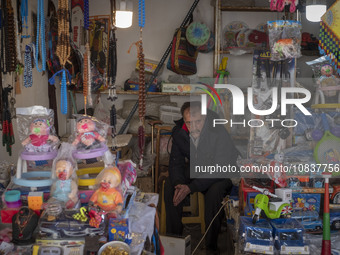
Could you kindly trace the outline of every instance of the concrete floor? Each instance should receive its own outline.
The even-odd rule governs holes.
[[[219,234],[218,239],[218,243],[219,253],[207,252],[209,251],[204,250],[204,239],[202,242],[199,247],[194,254],[197,255],[212,255],[216,254],[227,255],[234,255],[232,246],[233,246],[232,235],[232,227],[230,227],[222,226],[221,231]],[[203,235],[201,233],[199,224],[186,224],[184,230],[184,236],[188,235],[189,233],[191,236],[191,253],[192,253],[201,239]]]

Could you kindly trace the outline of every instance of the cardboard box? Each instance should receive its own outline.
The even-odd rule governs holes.
[[[191,236],[189,235],[183,238],[179,237],[175,237],[165,236],[160,235],[160,237],[162,244],[164,248],[164,255],[175,255],[173,254],[180,255],[190,255],[191,253]]]
[[[201,84],[186,84],[168,83],[164,83],[163,81],[161,88],[161,92],[170,93],[206,93],[201,89],[207,89],[207,87]]]
[[[129,226],[128,219],[120,219],[110,218],[109,221],[108,229],[109,235],[109,241],[120,241],[125,242],[129,233]]]
[[[315,211],[319,213],[320,213],[320,208],[321,194],[313,194],[297,193],[293,193],[292,196],[292,205],[293,211]]]

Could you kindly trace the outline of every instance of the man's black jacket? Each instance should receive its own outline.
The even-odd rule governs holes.
[[[226,129],[221,125],[213,126],[213,119],[218,119],[218,115],[213,112],[208,110],[204,126],[201,132],[197,149],[194,145],[187,131],[182,128],[184,123],[183,119],[175,122],[176,124],[172,131],[172,146],[169,165],[169,175],[172,185],[175,186],[178,184],[187,184],[192,192],[200,192],[205,191],[215,182],[222,179],[210,178],[200,178],[190,179],[190,167],[195,170],[195,166],[208,166],[213,165],[226,166],[231,165],[236,166],[236,160],[239,153],[235,147]],[[227,172],[225,175],[226,178],[231,177]]]

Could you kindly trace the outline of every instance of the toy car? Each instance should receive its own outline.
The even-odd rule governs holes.
[[[322,230],[323,226],[323,222],[322,221],[319,217],[318,213],[315,211],[296,211],[292,213],[291,218],[298,220],[303,226],[306,231],[311,232],[318,231]]]
[[[303,236],[304,229],[302,225],[298,221],[294,219],[284,218],[277,219],[271,220],[271,224],[273,228],[275,243],[275,248],[282,254],[310,254],[309,246],[304,243]]]
[[[330,220],[331,228],[334,230],[340,230],[340,212],[339,210],[333,211],[334,210],[330,211]]]
[[[89,235],[104,235],[105,225],[104,221],[100,224],[99,228],[92,227],[86,222],[80,222],[72,218],[72,215],[78,212],[78,210],[64,210],[58,217],[55,221],[47,221],[47,215],[43,215],[40,220],[39,229],[42,236],[52,237],[53,239],[69,237],[81,237]]]
[[[259,219],[254,225],[252,222],[252,218],[248,217],[240,216],[240,233],[242,233],[241,244],[245,252],[257,253],[264,254],[274,254],[274,243],[273,236],[272,227],[268,221],[264,219]]]

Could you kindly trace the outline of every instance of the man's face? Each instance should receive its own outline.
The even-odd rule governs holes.
[[[184,121],[189,131],[191,136],[195,139],[197,139],[200,135],[204,125],[205,120],[205,116],[202,116],[199,108],[189,108],[184,111],[183,116]]]

